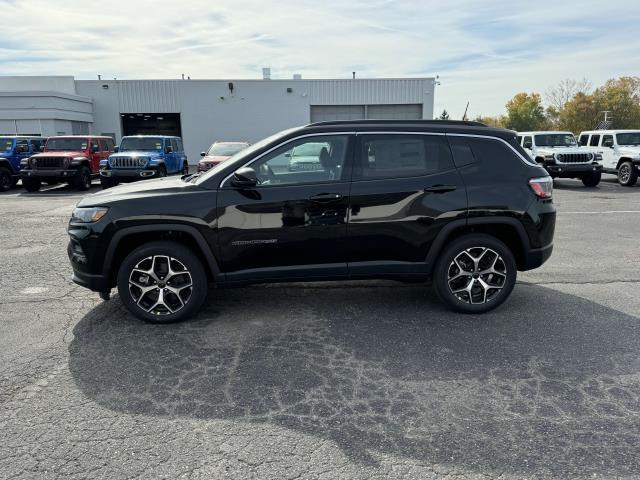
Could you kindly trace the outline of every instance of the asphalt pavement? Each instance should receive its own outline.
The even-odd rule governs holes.
[[[70,282],[65,229],[71,211],[82,195],[62,186],[31,194],[18,190],[0,194],[0,478],[203,478],[343,479],[432,478],[512,479],[527,478],[640,478],[640,187],[622,188],[610,177],[591,190],[572,180],[557,181],[554,193],[558,214],[554,255],[542,268],[522,274],[510,300],[494,312],[480,316],[465,316],[446,311],[426,286],[379,281],[255,286],[232,290],[211,290],[205,309],[191,321],[172,325],[146,325],[128,314],[115,295],[109,303]]]

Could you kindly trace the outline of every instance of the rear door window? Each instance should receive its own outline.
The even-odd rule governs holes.
[[[445,137],[441,135],[384,134],[376,135],[360,135],[361,143],[359,161],[354,172],[354,180],[389,178],[416,177],[447,170],[453,167],[452,155]]]

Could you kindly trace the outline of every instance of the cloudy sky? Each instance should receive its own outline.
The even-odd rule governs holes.
[[[609,78],[624,75],[640,75],[640,0],[566,1],[557,0],[480,2],[472,0],[424,1],[384,0],[181,0],[109,0],[101,3],[75,0],[0,0],[3,21],[0,30],[0,75],[73,75],[80,79],[105,78],[179,78],[182,72],[194,78],[260,78],[262,66],[271,66],[273,78],[289,78],[296,72],[307,78],[346,78],[355,70],[359,77],[418,77],[439,75],[441,83],[436,92],[436,113],[445,108],[455,117],[461,117],[468,99],[472,115],[502,113],[506,101],[518,91],[543,91],[564,78],[589,78],[596,86]]]

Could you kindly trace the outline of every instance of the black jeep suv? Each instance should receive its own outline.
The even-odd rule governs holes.
[[[538,268],[551,255],[556,213],[552,200],[552,181],[541,167],[532,162],[516,141],[516,133],[471,122],[419,121],[333,121],[285,130],[249,147],[205,173],[121,186],[85,197],[74,211],[68,229],[71,240],[68,247],[75,282],[100,293],[105,300],[116,285],[122,301],[136,317],[160,323],[181,320],[193,315],[205,301],[210,283],[223,287],[268,282],[385,278],[406,281],[432,281],[438,296],[449,307],[460,312],[481,313],[499,306],[514,288],[517,271]]]

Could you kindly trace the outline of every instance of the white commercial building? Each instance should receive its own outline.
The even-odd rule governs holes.
[[[0,134],[39,134],[44,136],[89,133],[113,136],[118,143],[123,135],[138,134],[161,134],[182,136],[190,164],[198,161],[200,152],[217,140],[254,142],[279,130],[318,121],[345,119],[433,119],[434,78],[374,79],[340,79],[188,80],[76,80],[70,76],[47,76],[43,77],[0,77]]]

